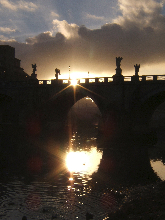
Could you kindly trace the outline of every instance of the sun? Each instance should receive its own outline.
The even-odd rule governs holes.
[[[76,86],[78,84],[78,80],[76,79],[71,79],[71,84],[72,86]]]
[[[73,71],[71,74],[71,81],[70,79],[71,85],[75,86],[80,83],[77,83],[83,78],[88,78],[89,77],[89,73],[87,72],[82,72],[78,71],[80,72],[75,71],[77,72]]]
[[[74,72],[71,74],[71,78],[70,82],[72,86],[76,86],[78,83],[78,81],[80,77],[78,73]]]

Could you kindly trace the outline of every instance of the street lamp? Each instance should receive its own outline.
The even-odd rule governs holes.
[[[69,82],[70,80],[70,65],[69,67]]]

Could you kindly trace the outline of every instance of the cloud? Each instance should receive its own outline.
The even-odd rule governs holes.
[[[161,12],[163,8],[163,4],[161,1],[160,3],[156,1],[152,0],[142,0],[138,1],[134,0],[119,0],[119,6],[121,13],[122,11],[122,16],[120,16],[116,19],[114,19],[114,22],[119,24],[123,26],[123,27],[136,26],[143,28],[148,26],[155,27],[156,22],[159,28],[160,24],[162,28],[162,21],[164,24],[165,20],[164,16],[162,16]]]
[[[18,1],[15,3],[12,2],[7,0],[0,0],[0,4],[5,8],[15,11],[19,9],[27,11],[34,11],[38,8],[36,4],[35,6],[35,4],[31,2],[27,2],[23,0]]]
[[[1,43],[5,42],[7,45],[8,39],[9,41],[8,37],[4,36],[5,35],[0,35],[0,40],[1,38],[0,42],[3,42]]]
[[[51,13],[52,18],[53,17],[59,17],[59,14],[58,14],[53,11]]]
[[[17,32],[15,31],[17,30],[6,27],[0,27],[0,32],[2,32],[8,34],[12,32]]]
[[[73,38],[78,37],[78,25],[74,24],[68,24],[68,22],[64,20],[62,21],[60,21],[56,19],[54,20],[53,20],[52,24],[54,25],[53,30],[54,28],[54,31],[62,33],[66,38]]]
[[[48,79],[54,77],[54,70],[56,67],[60,69],[62,75],[68,72],[68,66],[71,66],[71,71],[80,71],[94,73],[100,76],[109,76],[114,75],[116,66],[115,59],[116,56],[122,56],[123,58],[121,65],[124,75],[134,74],[134,64],[140,64],[141,66],[139,74],[147,74],[149,67],[151,71],[155,70],[154,74],[159,74],[159,71],[165,62],[165,27],[164,22],[165,16],[161,13],[163,5],[156,1],[150,0],[139,1],[131,0],[119,0],[120,8],[122,15],[116,18],[115,22],[104,25],[99,29],[91,30],[84,26],[79,26],[75,24],[70,24],[65,20],[61,21],[54,19],[52,25],[52,31],[48,31],[27,39],[26,43],[10,42],[5,42],[16,48],[16,56],[22,60],[22,66],[29,75],[32,71],[31,66],[32,62],[37,64],[37,73],[39,79]],[[6,44],[3,40],[0,44]]]
[[[38,35],[34,37],[30,37],[26,39],[26,43],[32,44],[41,43],[45,43],[51,40],[52,38],[52,34],[49,30],[48,32],[45,32]]]
[[[3,35],[0,35],[0,40],[1,38],[0,43],[1,44],[9,44],[17,41],[13,38],[10,38]]]
[[[104,16],[99,16],[93,15],[86,13],[85,12],[85,17],[86,19],[99,20],[105,20]]]

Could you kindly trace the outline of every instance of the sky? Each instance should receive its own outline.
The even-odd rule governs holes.
[[[76,74],[76,78],[83,77],[88,77],[88,71],[90,77],[99,76],[97,77],[111,76],[115,74],[116,64],[116,57],[123,57],[121,64],[122,72],[124,76],[135,75],[134,64],[140,64],[140,68],[139,75],[161,75],[165,73],[165,0],[96,0],[85,0],[81,1],[75,0],[33,0],[29,1],[25,0],[0,0],[0,45],[6,44],[15,47],[16,58],[21,59],[21,66],[30,76],[32,72],[32,64],[37,64],[37,75],[40,80],[55,78],[55,68],[60,69],[62,75],[58,78],[67,78],[69,74],[69,65],[71,77]]]

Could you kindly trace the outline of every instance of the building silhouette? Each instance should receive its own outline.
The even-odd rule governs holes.
[[[21,62],[19,59],[15,58],[15,48],[12,47],[8,45],[0,45],[0,80],[3,81],[24,81],[28,79],[29,77],[30,76],[26,73],[25,73],[23,68],[21,68],[20,63]]]

